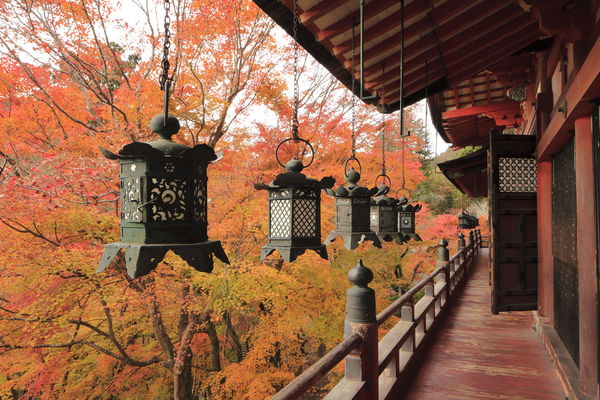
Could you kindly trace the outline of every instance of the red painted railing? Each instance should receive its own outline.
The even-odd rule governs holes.
[[[428,333],[447,306],[457,289],[465,280],[468,272],[474,264],[478,250],[482,245],[482,237],[479,230],[470,231],[468,246],[459,238],[459,250],[452,258],[448,258],[447,242],[443,240],[439,245],[437,268],[377,315],[375,320],[359,321],[346,319],[346,339],[291,382],[274,396],[272,400],[287,400],[298,399],[342,360],[345,360],[345,377],[326,395],[325,400],[353,400],[390,399],[394,397],[404,374],[411,368],[411,363]],[[377,328],[399,312],[401,319],[379,342],[377,339]],[[357,283],[360,288],[367,288],[368,281]],[[415,298],[423,290],[424,294],[417,302]]]

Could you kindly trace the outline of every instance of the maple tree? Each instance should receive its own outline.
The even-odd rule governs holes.
[[[310,253],[285,266],[279,259],[258,263],[258,253],[268,233],[265,194],[254,190],[252,183],[270,180],[281,171],[273,155],[276,143],[289,135],[292,110],[289,92],[290,43],[279,40],[282,34],[250,1],[174,0],[173,81],[172,111],[183,123],[178,139],[190,145],[206,142],[226,155],[209,168],[209,230],[211,238],[222,239],[232,265],[217,264],[212,274],[197,273],[172,254],[153,273],[139,280],[129,280],[119,262],[105,273],[94,273],[104,244],[118,240],[118,166],[98,154],[97,145],[113,149],[133,140],[149,140],[148,120],[161,111],[162,95],[158,87],[160,32],[154,24],[157,5],[132,0],[141,23],[131,24],[116,15],[116,4],[104,0],[16,1],[0,3],[0,57],[4,67],[0,73],[0,228],[0,246],[0,398],[191,398],[258,399],[270,396],[342,339],[347,270],[361,257],[374,272],[378,307],[383,307],[433,267],[433,250],[440,237],[456,235],[456,218],[445,214],[433,217],[427,206],[416,216],[424,242],[404,246],[386,245],[386,253],[366,245],[351,253],[336,242],[330,249],[329,263]],[[343,183],[343,162],[350,153],[351,96],[330,74],[303,53],[300,135],[313,143],[316,153],[315,164],[304,172],[311,177],[330,175]],[[406,188],[413,191],[428,178],[423,166],[425,139],[415,134],[400,144],[397,117],[392,115],[387,122],[387,172],[396,188],[400,187],[403,158]],[[381,168],[381,117],[369,106],[357,104],[357,154],[362,164],[363,185],[372,186]],[[323,197],[323,233],[333,230],[333,200]],[[407,111],[406,124],[413,130],[423,129],[415,112]]]

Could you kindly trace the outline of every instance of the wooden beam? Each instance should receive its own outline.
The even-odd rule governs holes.
[[[298,16],[303,25],[307,25],[312,22],[330,12],[336,9],[345,4],[348,0],[328,0],[324,1],[321,1],[311,8],[303,12]]]
[[[573,129],[575,120],[578,118],[591,112],[596,105],[592,101],[600,96],[600,62],[600,38],[597,38],[584,63],[570,85],[566,92],[560,97],[555,109],[551,120],[543,134],[537,146],[538,160],[550,160],[555,153],[562,148],[569,139],[568,131]],[[558,105],[563,105],[565,102],[567,106],[565,113],[557,111]]]
[[[538,32],[536,26],[532,26],[517,32],[504,42],[504,45],[492,46],[485,46],[480,53],[471,54],[471,59],[478,60],[474,63],[465,62],[465,58],[462,57],[453,62],[453,66],[457,65],[460,67],[454,68],[449,67],[450,73],[447,79],[452,84],[458,83],[466,78],[483,70],[491,65],[497,60],[501,58],[506,57],[515,52],[530,44],[536,40],[538,36]]]
[[[358,0],[356,2],[357,10],[339,20],[332,24],[325,27],[316,33],[317,40],[321,42],[330,40],[350,30],[352,25],[353,21],[359,21],[360,13],[358,9]],[[395,8],[399,7],[399,2],[396,0],[383,0],[381,1],[374,2],[365,7],[365,14],[364,16],[365,22],[377,16],[381,12],[391,8]],[[406,7],[405,11],[410,7],[410,5]]]
[[[499,112],[502,110],[514,110],[516,105],[518,109],[518,103],[512,101],[508,101],[496,103],[492,103],[485,105],[477,106],[466,108],[443,112],[441,117],[445,120],[448,119],[457,118],[476,115],[480,114],[493,113]]]
[[[436,18],[436,24],[438,19],[447,20],[446,24],[439,26],[436,33],[443,41],[441,50],[446,56],[446,51],[450,51],[454,48],[461,48],[468,42],[484,33],[496,29],[500,30],[507,29],[511,24],[506,20],[523,13],[502,2],[495,2],[494,5],[484,4],[488,14],[490,10],[499,12],[481,20],[479,15],[474,12],[483,13],[483,8],[480,4],[454,19]],[[378,73],[377,64],[383,62],[391,68],[398,66],[400,61],[399,50],[399,40],[387,40],[365,51],[365,56],[367,60],[367,68],[365,68],[365,76]],[[418,55],[426,52],[427,56],[420,58],[432,60],[439,57],[436,34],[430,33],[421,36],[419,40],[405,48],[405,64]],[[395,50],[399,51],[374,64],[369,61],[383,54]],[[461,29],[467,29],[469,34],[452,36]],[[409,33],[411,27],[407,27],[405,32]],[[450,2],[456,4],[461,2]],[[500,18],[499,14],[503,14]]]

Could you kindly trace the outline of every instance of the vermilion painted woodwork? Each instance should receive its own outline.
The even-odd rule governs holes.
[[[594,144],[593,139],[591,116],[587,116],[576,119],[575,124],[575,160],[576,182],[577,222],[577,251],[579,290],[579,341],[580,347],[579,358],[580,380],[581,389],[591,395],[596,395],[598,379],[598,310],[597,297],[598,287],[597,258],[596,215],[595,186],[594,184],[596,177],[594,168],[593,151]]]
[[[559,101],[559,105],[566,102],[566,115],[562,112],[555,111],[537,147],[538,160],[549,160],[551,156],[563,147],[570,137],[568,131],[573,129],[575,119],[591,113],[595,105],[591,100],[600,96],[600,65],[598,61],[600,58],[600,38],[597,38],[584,63],[566,92]]]
[[[554,325],[554,295],[553,291],[554,281],[553,249],[552,232],[552,162],[548,161],[544,161],[537,164],[537,212],[538,218],[537,222],[538,226],[538,266],[539,288],[538,298],[539,300],[540,313],[548,320],[551,325]]]

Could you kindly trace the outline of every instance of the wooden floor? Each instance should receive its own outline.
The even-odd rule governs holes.
[[[565,400],[558,376],[546,351],[532,327],[532,314],[528,312],[517,312],[492,315],[490,311],[490,288],[488,284],[488,249],[481,249],[476,266],[466,284],[446,318],[440,321],[441,325],[430,349],[425,356],[413,383],[400,398],[408,400],[444,400],[449,399],[476,400]]]

